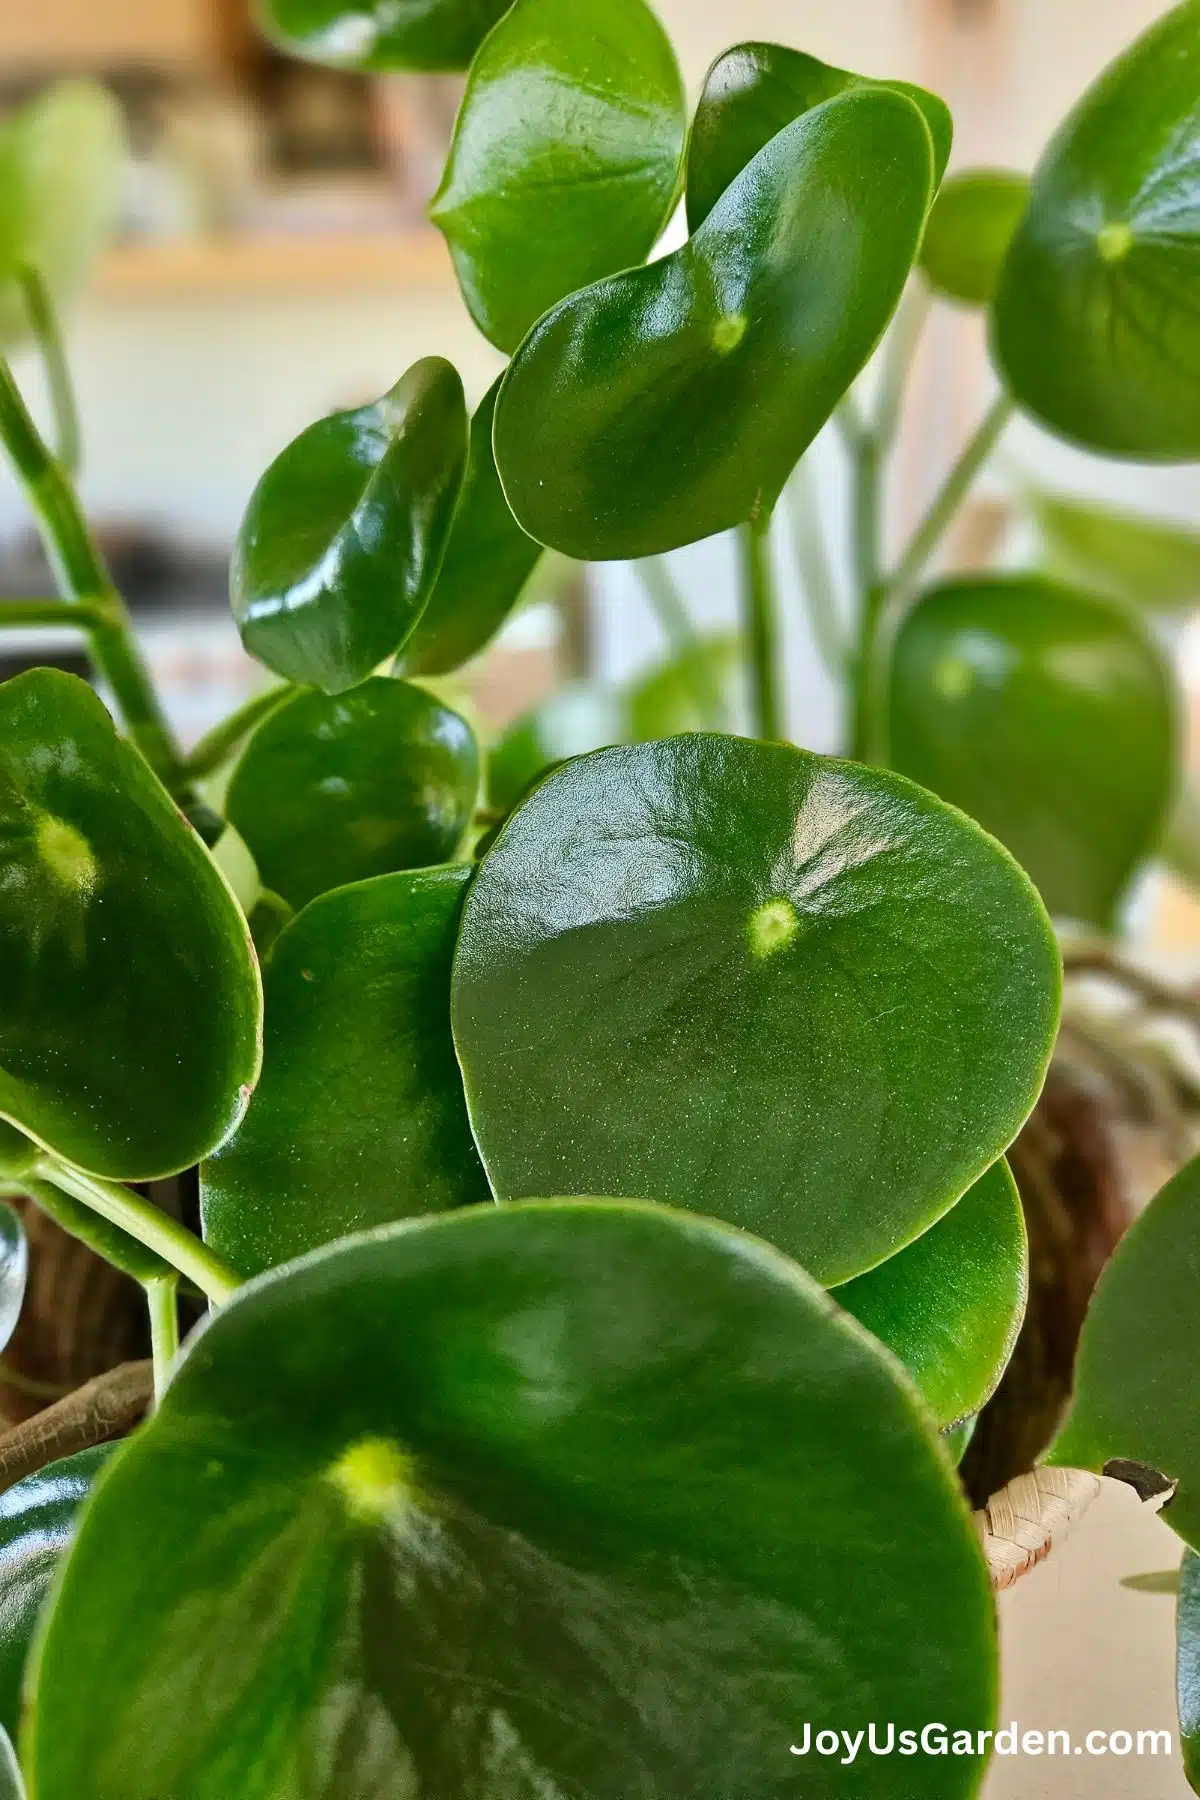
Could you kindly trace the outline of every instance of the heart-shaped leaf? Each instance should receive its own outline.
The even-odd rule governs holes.
[[[491,1198],[471,1135],[449,1024],[450,977],[467,867],[387,876],[343,888],[312,903],[279,938],[266,975],[266,1037],[263,1076],[239,1131],[202,1170],[204,1236],[241,1271],[252,1274],[365,1227]]]
[[[516,0],[473,61],[446,171],[429,213],[447,239],[468,310],[484,335],[501,350],[512,352],[538,318],[567,295],[617,270],[642,263],[667,223],[677,195],[687,119],[682,81],[670,42],[647,0]]]
[[[495,407],[500,385],[498,379],[473,417],[466,475],[442,566],[429,603],[404,650],[404,669],[413,674],[441,674],[453,671],[485,649],[515,607],[542,554],[542,548],[517,525],[502,491],[491,444]]]
[[[1019,1194],[1006,1162],[1000,1160],[976,1183],[947,1215],[910,1246],[865,1275],[835,1290],[833,1297],[900,1358],[924,1396],[940,1428],[948,1428],[979,1412],[996,1388],[1013,1351],[1023,1318],[1028,1284],[1028,1246]]]
[[[239,533],[231,569],[232,606],[247,650],[289,680],[337,693],[358,684],[401,647],[418,623],[438,575],[466,467],[468,427],[462,385],[451,364],[433,356],[416,363],[389,394],[369,406],[331,416],[306,429],[275,461],[255,489]]]
[[[0,1202],[0,1352],[7,1346],[19,1321],[24,1300],[28,1273],[28,1251],[25,1233],[20,1216],[14,1207],[6,1202]],[[0,1133],[11,1129],[0,1120]]]
[[[265,885],[297,909],[327,890],[376,875],[439,864],[452,858],[471,819],[479,782],[478,749],[466,722],[419,686],[378,676],[339,697],[302,691],[284,703],[255,732],[234,773],[227,798],[228,817],[252,852]]]
[[[1200,0],[1186,0],[1158,20],[1093,86],[1058,133],[1035,173],[1029,209],[1013,243],[996,303],[993,343],[1003,374],[1017,399],[1051,429],[1096,451],[1137,459],[1189,461],[1200,457],[1200,317],[1194,299],[1200,276]]]
[[[951,1207],[1013,1139],[1039,1092],[1058,1018],[1058,952],[1037,896],[1009,857],[960,815],[900,778],[781,746],[701,734],[585,756],[550,775],[511,817],[476,874],[466,905],[454,976],[454,1028],[476,1140],[498,1198],[522,1199],[551,1178],[558,1191],[647,1191],[766,1235],[829,1285],[855,1277],[909,1243]]]
[[[76,1518],[113,1446],[105,1445],[51,1464],[0,1494],[0,1725],[15,1738],[20,1722],[23,1677],[35,1631],[58,1565],[74,1533]]]
[[[1094,1295],[1079,1345],[1073,1408],[1050,1456],[1057,1465],[1102,1470],[1112,1460],[1143,1464],[1178,1484],[1178,1491],[1161,1515],[1194,1550],[1200,1549],[1200,1410],[1196,1403],[1196,1323],[1200,1315],[1200,1158],[1167,1184],[1122,1240]]]
[[[272,39],[288,54],[337,68],[379,72],[409,69],[427,71],[466,69],[484,37],[508,9],[513,0],[255,0],[258,18]]]
[[[802,1790],[837,1800],[911,1800],[915,1768],[923,1800],[957,1800],[977,1791],[982,1761],[974,1756],[884,1757],[798,1758],[805,1720],[854,1718],[922,1722],[931,1708],[962,1732],[992,1725],[995,1651],[991,1598],[969,1515],[910,1386],[798,1268],[735,1232],[652,1205],[554,1202],[531,1207],[475,1208],[354,1238],[250,1285],[194,1341],[152,1422],[120,1453],[87,1508],[42,1646],[35,1710],[24,1747],[39,1800],[266,1800],[416,1793],[490,1800],[544,1793],[593,1800],[722,1795],[784,1800]]]
[[[0,684],[0,1112],[34,1139],[91,1172],[120,1179],[149,1179],[185,1169],[217,1146],[237,1122],[260,1069],[261,988],[244,918],[209,855],[136,751],[119,738],[106,710],[84,681],[43,668]]]
[[[509,506],[530,535],[584,561],[650,556],[770,513],[794,466],[872,353],[899,299],[917,252],[932,188],[930,133],[913,101],[883,88],[861,88],[819,106],[775,136],[745,169],[685,247],[648,267],[616,275],[564,301],[536,325],[510,365],[497,404],[493,441]]]
[[[1171,676],[1155,643],[1125,610],[1034,576],[961,579],[934,589],[917,604],[900,631],[892,663],[889,708],[889,761],[897,768],[967,812],[1005,843],[1032,877],[1052,914],[1108,926],[1131,877],[1158,840],[1171,797],[1177,757],[1176,709]]]
[[[67,302],[84,283],[116,220],[126,140],[120,107],[106,89],[90,82],[74,80],[57,84],[29,101],[0,130],[0,345],[10,344],[27,334],[31,323],[15,276],[23,263],[37,268],[55,299]]]
[[[1178,1647],[1177,1678],[1180,1726],[1185,1772],[1194,1791],[1200,1795],[1200,1556],[1188,1552],[1184,1559],[1178,1602]]]
[[[996,295],[1008,251],[1028,204],[1030,188],[1028,176],[1005,170],[973,169],[954,176],[941,187],[929,217],[921,253],[921,265],[932,286],[945,297],[972,306],[989,306]]]
[[[1031,495],[1031,505],[1051,573],[1152,613],[1190,613],[1200,602],[1200,533],[1175,523],[1087,503],[1056,494],[1041,492]]]
[[[933,143],[935,185],[942,180],[953,142],[953,121],[945,102],[918,86],[901,82],[879,83],[826,64],[809,55],[773,43],[751,42],[735,46],[718,57],[707,76],[689,140],[686,187],[689,228],[695,232],[743,169],[775,135],[815,107],[850,90],[869,86],[882,87],[909,97],[922,112]]]

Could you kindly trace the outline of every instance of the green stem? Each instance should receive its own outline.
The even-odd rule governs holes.
[[[993,404],[960,456],[916,531],[900,562],[886,584],[885,597],[910,590],[937,549],[970,489],[994,450],[1014,411],[1014,402],[1003,392]]]
[[[168,1384],[172,1367],[179,1351],[178,1291],[178,1276],[173,1273],[166,1277],[147,1281],[144,1285],[149,1314],[156,1403],[160,1402]]]
[[[86,1245],[100,1258],[140,1283],[170,1275],[173,1271],[170,1263],[77,1199],[62,1191],[47,1180],[26,1178],[21,1191],[67,1233]]]
[[[241,1277],[197,1237],[146,1199],[125,1186],[86,1174],[48,1154],[39,1162],[37,1175],[80,1202],[162,1257],[172,1268],[189,1278],[216,1305],[228,1300],[242,1284]]]
[[[886,450],[894,442],[899,426],[904,395],[922,334],[932,308],[932,293],[927,283],[918,274],[909,285],[897,311],[885,348],[874,422],[874,432],[877,442]]]
[[[781,709],[775,595],[770,560],[769,519],[766,524],[748,523],[739,529],[742,574],[740,592],[744,631],[750,664],[752,715],[756,734],[763,740],[779,740],[781,736]]]
[[[130,736],[169,791],[178,798],[188,798],[186,777],[181,756],[139,650],[127,609],[115,588],[87,526],[71,484],[38,432],[6,362],[0,357],[0,439],[24,485],[65,601],[87,606],[91,655],[101,676],[111,690]]]
[[[59,600],[19,601],[0,600],[0,629],[61,626],[88,630],[99,621],[101,615],[87,603],[78,603]]]
[[[847,649],[846,636],[822,522],[816,480],[810,461],[806,458],[798,466],[788,490],[789,511],[794,554],[809,613],[815,643],[823,662],[832,675],[841,675],[844,670]]]
[[[254,696],[217,725],[198,742],[185,760],[185,767],[190,777],[198,780],[215,773],[262,720],[278,707],[289,691],[285,685],[276,685]]]
[[[21,290],[45,368],[51,403],[55,418],[58,462],[69,477],[75,477],[81,461],[81,438],[78,408],[59,324],[51,295],[40,270],[30,264],[22,264],[18,269],[16,278]]]
[[[718,729],[724,729],[728,722],[725,700],[711,665],[703,653],[704,645],[664,558],[652,556],[633,565],[670,649],[683,663],[701,717]]]

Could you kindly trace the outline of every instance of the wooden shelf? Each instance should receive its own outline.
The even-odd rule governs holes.
[[[370,291],[453,288],[453,271],[444,242],[435,231],[416,229],[389,234],[252,235],[123,246],[110,253],[91,292],[104,301],[136,301],[254,295],[352,295]]]

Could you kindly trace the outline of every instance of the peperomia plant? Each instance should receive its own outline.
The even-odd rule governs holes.
[[[924,788],[879,756],[834,761],[783,741],[766,527],[800,459],[873,355],[919,259],[1000,295],[996,342],[1016,401],[1101,448],[1178,458],[1200,393],[1184,273],[1200,247],[1200,3],[1171,13],[1067,123],[1017,228],[1011,183],[939,192],[951,141],[946,109],[921,90],[864,80],[775,45],[742,46],[716,64],[689,135],[675,59],[645,0],[345,6],[338,0],[275,0],[270,24],[300,51],[362,68],[472,66],[447,175],[435,205],[475,320],[512,360],[471,421],[453,369],[422,361],[374,404],[315,424],[279,457],[250,501],[233,566],[233,604],[248,647],[283,680],[185,756],[177,747],[66,474],[0,368],[0,435],[31,499],[63,591],[0,616],[75,623],[87,636],[125,736],[84,682],[42,669],[0,686],[0,1178],[145,1286],[158,1403],[128,1442],[39,1469],[0,1498],[0,1712],[37,1800],[760,1800],[792,1793],[897,1800],[977,1793],[996,1719],[995,1627],[987,1571],[954,1460],[1010,1358],[1026,1298],[1026,1231],[1004,1155],[1038,1098],[1058,1025],[1061,961],[1044,900],[1008,849],[943,797],[961,771],[974,810],[1019,845],[1052,904],[1105,920],[1165,801],[1171,751],[1162,666],[1128,615],[1030,581],[911,598],[924,555],[1011,402],[1003,401],[895,580],[876,567],[879,443],[854,424],[863,587],[854,669],[858,750],[870,753],[890,707]],[[758,733],[678,730],[522,772],[537,735],[497,759],[482,808],[483,755],[467,722],[427,683],[481,649],[512,609],[543,546],[598,560],[652,557],[726,527],[741,530]],[[1200,1413],[1194,1392],[1200,1227],[1193,1166],[1157,1200],[1113,1260],[1084,1337],[1075,1406],[1050,1459],[1174,1491],[1164,1517],[1200,1551]],[[944,723],[955,704],[989,741],[1037,749],[1045,705],[1154,800],[1067,840],[1063,818],[993,812],[1006,772]],[[638,730],[720,701],[721,662],[699,653],[627,704]],[[200,1165],[201,1236],[131,1185]],[[1184,1752],[1195,1765],[1196,1588],[1189,1563],[1180,1604]],[[18,1233],[7,1231],[0,1313],[11,1327],[25,1274]],[[690,236],[670,255],[644,262],[684,188]],[[223,873],[235,830],[262,878],[236,895]],[[211,1314],[179,1352],[179,1287],[204,1296]],[[45,303],[33,244],[15,254]]]

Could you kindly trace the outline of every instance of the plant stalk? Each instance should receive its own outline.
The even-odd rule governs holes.
[[[37,1175],[82,1203],[163,1258],[177,1272],[189,1278],[215,1306],[229,1299],[242,1284],[242,1278],[201,1240],[146,1199],[121,1184],[88,1175],[50,1154],[38,1164]]]
[[[178,1311],[178,1275],[173,1273],[168,1276],[147,1281],[144,1285],[149,1314],[156,1404],[161,1401],[169,1382],[170,1374],[180,1346]]]
[[[848,646],[820,513],[820,506],[814,470],[806,458],[797,467],[788,492],[793,551],[807,605],[814,641],[821,659],[830,674],[840,678],[844,672]]]
[[[73,479],[78,471],[81,459],[81,437],[78,407],[55,307],[48,287],[40,270],[31,264],[21,264],[16,275],[43,362],[55,421],[58,461],[67,476]]]
[[[740,527],[741,577],[740,592],[744,630],[750,666],[752,718],[756,735],[762,740],[777,741],[782,738],[776,598],[770,559],[769,518],[766,524],[748,523]]]
[[[992,404],[977,430],[964,449],[920,524],[895,570],[886,582],[884,599],[896,593],[906,594],[918,579],[938,547],[972,486],[996,447],[1015,410],[1014,402],[1003,392]]]
[[[102,616],[90,604],[48,599],[44,600],[0,600],[0,630],[36,627],[68,627],[87,631],[100,621]]]
[[[190,798],[184,763],[142,657],[127,610],[110,577],[86,523],[69,480],[39,434],[6,362],[0,357],[0,438],[25,488],[62,593],[68,605],[86,607],[91,654],[99,674],[111,690],[128,733],[168,791],[181,800]]]

